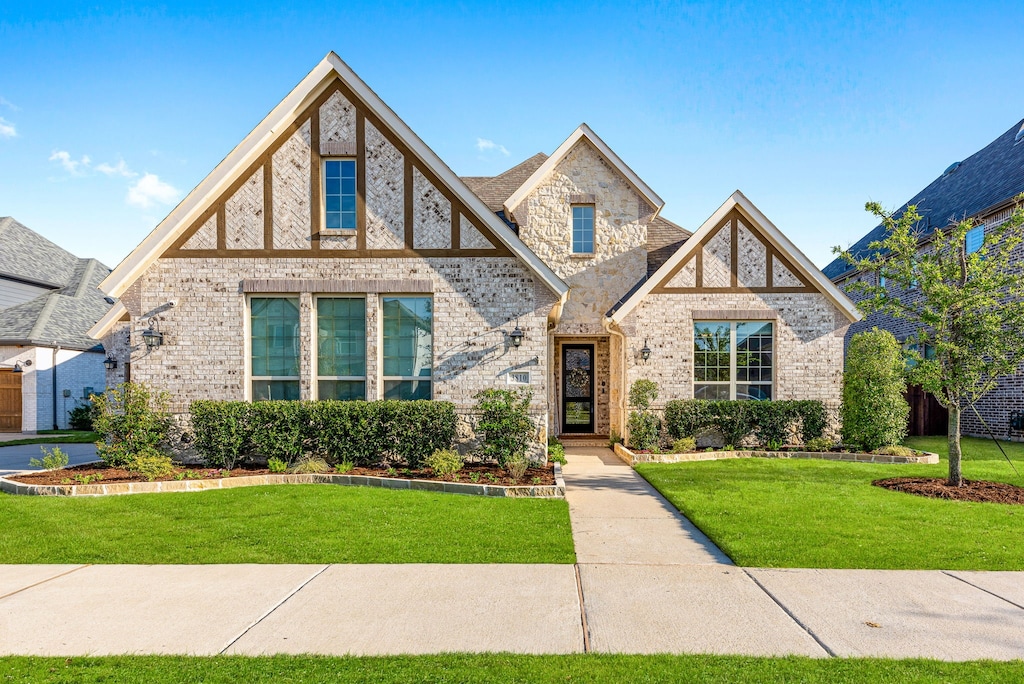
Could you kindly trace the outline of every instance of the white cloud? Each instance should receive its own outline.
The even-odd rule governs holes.
[[[124,160],[120,159],[116,165],[111,165],[105,162],[95,167],[96,171],[108,176],[119,176],[127,178],[133,178],[139,175],[129,168]]]
[[[17,132],[15,126],[15,124],[6,120],[2,117],[0,117],[0,138],[12,138],[17,137]]]
[[[77,161],[71,158],[71,155],[66,150],[58,150],[53,152],[49,158],[50,161],[58,161],[67,172],[72,175],[82,175],[92,162],[88,155],[84,155]]]
[[[480,152],[498,151],[504,156],[509,156],[509,151],[502,145],[496,143],[490,139],[477,138],[476,147]]]
[[[0,96],[0,105],[9,109],[13,111],[20,111],[20,107],[17,106],[13,103],[5,99],[4,97]]]
[[[147,210],[157,204],[168,205],[176,202],[180,194],[178,190],[169,184],[160,180],[157,175],[145,172],[140,179],[130,186],[126,200],[128,204]]]

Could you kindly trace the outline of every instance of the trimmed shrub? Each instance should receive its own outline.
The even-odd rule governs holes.
[[[674,439],[697,434],[705,430],[714,429],[721,433],[727,445],[739,445],[745,438],[753,437],[760,446],[779,446],[789,441],[793,430],[798,429],[802,441],[806,442],[822,436],[827,423],[827,413],[821,401],[744,401],[675,400],[667,403],[665,411],[666,424],[669,435]]]
[[[93,400],[93,396],[89,396],[91,397],[83,404],[75,406],[69,413],[69,426],[72,430],[89,431],[94,430],[94,421],[98,413],[97,407]]]
[[[917,455],[917,452],[910,448],[900,445],[889,445],[874,450],[870,453],[881,455],[887,455],[905,457],[912,457]]]
[[[232,402],[201,400],[192,403],[190,407],[191,421],[195,447],[208,466],[232,470],[243,457],[247,448],[251,448],[249,441],[251,430],[247,422],[252,404],[245,402]],[[282,461],[285,470],[288,462]]]
[[[303,455],[312,450],[311,433],[309,426],[309,402],[293,401],[263,401],[252,403],[249,413],[250,440],[256,452],[267,458],[276,457],[291,465],[297,462]]]
[[[173,420],[168,410],[169,396],[166,392],[152,389],[147,385],[139,383],[123,383],[101,395],[94,395],[94,402],[97,407],[97,415],[94,424],[95,429],[104,439],[97,443],[97,452],[100,458],[111,467],[128,467],[136,456],[160,455],[160,444],[165,441]]]
[[[661,428],[661,420],[655,415],[648,412],[650,406],[657,397],[659,392],[657,384],[647,379],[638,379],[631,384],[629,392],[629,403],[635,410],[630,412],[627,422],[627,426],[630,446],[635,449],[644,450],[654,450],[658,445]]]
[[[495,460],[502,468],[515,459],[525,459],[535,431],[535,427],[530,419],[528,411],[532,395],[529,391],[523,391],[496,389],[486,389],[475,395],[480,416],[478,427],[483,433],[481,452],[483,457]]]
[[[812,452],[829,452],[835,445],[834,441],[830,439],[821,437],[805,441],[804,450]]]
[[[554,463],[558,463],[562,465],[566,465],[567,461],[565,453],[564,445],[557,441],[549,444],[547,448],[548,461]]]
[[[274,457],[267,460],[269,461],[267,465],[270,472],[276,474],[285,473],[288,468],[288,464],[284,461]]]
[[[424,460],[426,466],[432,469],[435,474],[442,477],[459,472],[463,466],[463,460],[461,455],[453,449],[442,449],[434,452]]]
[[[875,328],[854,335],[849,344],[843,382],[842,433],[844,442],[871,452],[879,447],[900,444],[906,435],[909,406],[905,399],[905,362],[900,345],[890,332]]]
[[[137,473],[146,477],[148,481],[153,481],[159,477],[165,477],[170,475],[174,472],[174,467],[170,457],[156,452],[140,453],[134,456],[126,468],[130,472]]]
[[[675,454],[686,453],[696,451],[696,440],[692,437],[683,437],[674,441],[672,445],[671,453]]]

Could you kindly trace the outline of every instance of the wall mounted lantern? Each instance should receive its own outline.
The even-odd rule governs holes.
[[[117,360],[110,355],[108,355],[103,362],[103,364],[106,370],[113,370],[117,368]]]
[[[521,346],[524,336],[525,336],[519,325],[517,320],[516,328],[509,334],[509,336],[512,346],[517,348]]]
[[[646,338],[644,344],[644,345],[640,352],[640,357],[645,364],[649,359],[652,353],[650,348],[648,346]]]
[[[148,328],[142,332],[142,337],[147,349],[151,350],[163,345],[163,335],[155,326],[155,321],[151,321],[149,328]]]

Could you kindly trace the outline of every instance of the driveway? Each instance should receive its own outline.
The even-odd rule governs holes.
[[[77,465],[97,460],[96,449],[93,444],[37,444],[0,447],[0,476],[27,470],[41,470],[30,465],[29,461],[33,458],[42,458],[42,448],[50,449],[58,445],[69,457],[69,465]]]

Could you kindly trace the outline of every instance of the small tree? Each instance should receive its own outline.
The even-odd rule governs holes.
[[[525,459],[536,430],[529,416],[529,410],[532,394],[528,391],[518,391],[498,389],[486,389],[475,395],[480,416],[478,427],[484,434],[481,447],[482,456],[493,459],[504,468],[508,462]]]
[[[890,331],[875,329],[855,334],[849,344],[843,381],[842,434],[844,442],[855,445],[867,451],[872,451],[882,446],[899,444],[905,438],[909,408],[904,395],[906,387],[904,358],[900,345]]]
[[[898,218],[875,203],[867,203],[866,209],[881,218],[887,237],[868,246],[868,256],[857,256],[835,249],[848,263],[862,272],[884,277],[889,286],[880,285],[878,278],[853,283],[848,289],[865,297],[858,303],[863,312],[885,314],[910,321],[917,329],[916,350],[909,353],[912,366],[908,374],[911,382],[920,385],[948,410],[949,485],[962,486],[960,434],[960,414],[997,385],[998,378],[1015,372],[1024,356],[1024,281],[1016,271],[1012,255],[1024,237],[1024,210],[1021,206],[1022,194],[1007,221],[986,228],[981,248],[970,254],[966,249],[966,234],[977,225],[971,218],[933,232],[924,244],[917,226],[921,218],[912,204]],[[934,350],[934,355],[919,352],[929,348]]]
[[[629,435],[629,441],[631,446],[638,449],[650,449],[657,445],[662,421],[657,416],[648,412],[651,404],[658,396],[658,385],[649,379],[638,379],[631,384],[629,392],[629,403],[635,410],[630,412],[627,424]]]
[[[97,454],[111,467],[130,467],[138,456],[161,456],[160,445],[165,440],[172,421],[168,410],[169,396],[166,392],[152,389],[147,385],[139,383],[123,383],[101,395],[94,395],[93,400],[97,408],[97,415],[94,421],[94,428],[104,439],[97,443]]]

